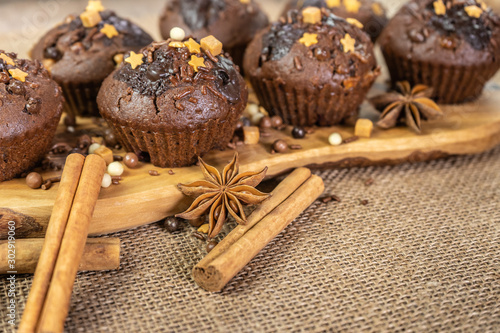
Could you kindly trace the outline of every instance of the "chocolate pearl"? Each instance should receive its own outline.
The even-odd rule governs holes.
[[[76,120],[75,116],[67,115],[66,115],[64,119],[64,122],[65,126],[76,126]]]
[[[272,146],[275,151],[280,153],[284,152],[288,149],[288,145],[284,140],[280,139],[278,140],[276,140],[273,144],[273,146]]]
[[[445,36],[440,39],[440,46],[446,49],[454,49],[456,46],[456,41],[455,39],[451,37]]]
[[[218,242],[214,240],[210,240],[207,244],[206,247],[207,253],[214,249],[218,244]]]
[[[114,134],[114,133],[111,132],[106,134],[104,140],[105,138],[106,145],[111,147],[116,145],[118,143],[116,138]]]
[[[236,123],[235,130],[237,131],[242,129],[243,127],[244,126],[242,121],[240,120]]]
[[[329,52],[320,48],[316,48],[314,51],[314,55],[318,61],[323,61],[329,58]]]
[[[276,116],[271,117],[271,123],[273,128],[277,128],[283,125],[283,119],[279,116],[276,115]]]
[[[44,53],[44,57],[50,59],[57,59],[60,57],[60,53],[57,49],[56,47],[49,47],[45,49]]]
[[[293,128],[291,133],[294,138],[299,139],[304,138],[306,134],[306,131],[301,127],[297,126]]]
[[[180,222],[177,218],[173,217],[169,217],[165,219],[163,224],[166,230],[170,232],[172,232],[171,233],[176,231],[179,230],[180,226]]]
[[[246,117],[242,117],[240,120],[242,121],[244,127],[252,126],[252,124],[250,119]]]
[[[29,187],[33,189],[37,189],[40,188],[43,182],[43,178],[42,177],[39,173],[35,172],[32,172],[28,174],[26,178],[26,183]]]
[[[8,74],[4,72],[0,72],[0,83],[8,84],[10,80],[10,78]]]
[[[39,111],[41,107],[40,102],[40,101],[34,98],[30,97],[28,100],[28,102],[25,107],[29,114],[38,114]]]
[[[78,147],[83,150],[88,149],[88,147],[92,144],[92,140],[90,136],[86,134],[84,134],[78,138]]]
[[[420,31],[413,29],[409,31],[408,36],[412,41],[416,43],[420,43],[424,42],[426,38],[425,37]]]
[[[8,90],[14,94],[19,95],[24,95],[25,93],[25,88],[22,82],[21,82],[17,80],[12,80],[9,85],[8,88]]]
[[[139,160],[136,154],[131,152],[126,154],[123,160],[124,164],[129,168],[134,168],[138,165],[139,161]]]
[[[272,126],[271,118],[267,116],[263,116],[265,117],[262,117],[259,123],[260,128],[271,128]]]

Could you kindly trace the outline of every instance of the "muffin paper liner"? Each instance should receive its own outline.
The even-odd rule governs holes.
[[[383,50],[384,55],[390,74],[393,83],[404,80],[409,81],[411,85],[420,84],[424,84],[434,89],[433,97],[438,103],[445,104],[456,104],[474,100],[479,97],[486,83],[497,72],[500,62],[497,66],[487,65],[475,66],[471,65],[467,66],[457,66],[434,64],[401,57],[387,50]]]
[[[139,155],[144,152],[148,153],[152,164],[159,167],[179,167],[191,165],[197,162],[197,156],[201,156],[213,149],[223,149],[232,138],[234,133],[235,126],[238,119],[238,112],[233,111],[228,119],[223,119],[211,120],[195,128],[177,131],[167,131],[169,130],[158,131],[144,130],[132,128],[126,124],[122,124],[118,123],[113,120],[108,120],[108,124],[114,131],[117,137],[127,150],[134,152]]]
[[[323,126],[329,126],[337,124],[345,120],[351,119],[357,116],[359,106],[363,101],[371,85],[376,77],[374,74],[372,79],[364,82],[360,82],[357,86],[343,93],[339,94],[335,92],[332,86],[326,85],[320,89],[315,87],[299,88],[291,84],[284,84],[282,80],[273,80],[251,77],[250,81],[261,105],[272,115],[280,115],[283,119],[284,123],[293,125],[308,126],[316,125]]]
[[[243,61],[245,52],[247,45],[240,45],[230,48],[225,48],[225,51],[230,54],[232,59],[235,64],[239,66],[240,73],[243,73]]]
[[[59,117],[50,122],[43,128],[44,134],[40,136],[40,128],[34,128],[20,136],[6,142],[6,145],[2,148],[0,148],[0,182],[11,179],[32,168],[41,160],[50,148],[58,125]]]
[[[64,111],[69,115],[85,117],[100,117],[100,116],[96,100],[101,84],[102,83],[94,83],[81,83],[77,84],[73,83],[60,83],[66,102],[64,105]]]

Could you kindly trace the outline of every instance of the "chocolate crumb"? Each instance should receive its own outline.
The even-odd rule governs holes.
[[[156,170],[149,170],[148,173],[152,176],[158,176],[160,175],[158,171]]]
[[[298,144],[293,144],[289,145],[289,148],[293,150],[297,150],[302,149],[302,146]]]
[[[112,179],[112,184],[115,185],[119,185],[120,183],[120,181],[116,179]]]
[[[368,204],[368,200],[364,199],[362,200],[360,200],[360,204],[363,205],[367,205]]]
[[[359,140],[359,137],[357,136],[351,136],[351,137],[344,139],[343,142],[345,144],[353,142]]]
[[[113,160],[116,161],[123,161],[123,157],[119,155],[113,155]]]
[[[294,63],[295,67],[298,71],[302,71],[303,69],[303,67],[299,57],[297,56],[295,56],[294,59]]]
[[[176,173],[172,172],[174,171],[170,169],[168,172],[169,175],[173,175]]]
[[[370,179],[367,179],[364,183],[365,186],[369,186],[373,184],[374,183],[374,179],[372,178],[368,178]]]

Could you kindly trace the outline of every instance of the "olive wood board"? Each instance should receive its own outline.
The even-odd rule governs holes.
[[[282,131],[272,130],[270,136],[261,138],[260,144],[238,146],[240,171],[259,170],[267,166],[267,179],[302,166],[325,168],[394,164],[429,160],[455,154],[473,154],[485,151],[500,143],[500,92],[489,88],[482,97],[473,103],[457,106],[443,106],[444,118],[423,123],[423,133],[417,134],[405,127],[383,130],[375,128],[371,138],[364,138],[338,146],[329,146],[328,137],[332,132],[339,132],[343,138],[354,136],[354,128],[349,126],[334,126],[326,128],[317,128],[303,139],[294,139],[291,135],[291,126]],[[203,178],[199,166],[161,169],[148,163],[141,163],[137,169],[125,169],[121,183],[101,190],[90,227],[90,235],[104,234],[132,228],[160,220],[185,210],[192,199],[183,196],[177,187],[177,183],[189,183]],[[49,190],[35,190],[27,187],[23,178],[0,183],[0,206],[11,210],[0,209],[0,240],[3,236],[2,225],[13,219],[18,221],[18,237],[43,237],[57,192],[57,183]],[[234,150],[227,149],[223,151],[212,151],[203,158],[206,162],[220,169],[231,160]],[[303,149],[271,154],[272,141],[283,138],[288,144],[300,144]],[[376,119],[378,115],[366,102],[361,109],[361,117]],[[90,120],[78,119],[78,128],[95,126]],[[148,170],[157,170],[160,176],[151,176]],[[54,171],[43,173],[44,178],[55,175]],[[63,133],[65,128],[62,124],[58,130]]]

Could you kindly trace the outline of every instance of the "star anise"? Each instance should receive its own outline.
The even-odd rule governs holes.
[[[433,119],[443,115],[443,113],[439,107],[430,97],[432,94],[432,89],[425,85],[419,84],[411,88],[409,81],[396,82],[397,91],[384,94],[370,99],[371,102],[377,109],[382,110],[377,126],[386,129],[394,127],[399,120],[404,119],[408,127],[419,133],[421,132],[421,120]]]
[[[222,176],[216,168],[207,164],[199,157],[200,166],[204,176],[205,180],[197,181],[190,184],[179,184],[178,187],[185,195],[196,197],[196,198],[189,208],[184,212],[175,216],[189,220],[198,218],[209,212],[209,226],[208,237],[213,238],[219,233],[226,219],[228,213],[235,218],[239,224],[246,224],[246,217],[242,204],[257,204],[269,197],[269,194],[263,193],[254,188],[264,179],[267,171],[267,166],[261,172],[247,172],[239,174],[238,154],[236,152],[233,159],[223,170]]]

